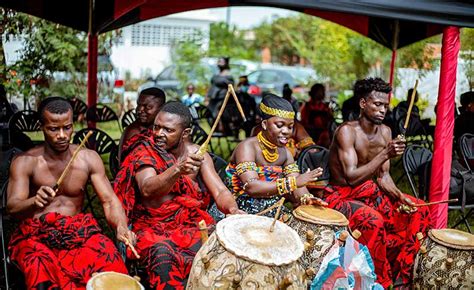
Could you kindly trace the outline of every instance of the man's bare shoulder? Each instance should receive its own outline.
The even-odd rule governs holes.
[[[346,122],[345,122],[338,127],[335,133],[336,137],[347,136],[348,134],[352,135],[355,134],[356,130],[359,126],[359,125],[358,121],[348,121]]]
[[[381,124],[380,126],[381,132],[383,136],[391,138],[391,128],[385,125],[386,124]]]

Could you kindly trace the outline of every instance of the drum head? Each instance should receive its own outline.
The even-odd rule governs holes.
[[[137,281],[133,278],[127,275],[115,272],[103,272],[93,276],[87,283],[86,290],[107,290],[111,289],[118,290],[144,290],[144,287]]]
[[[463,250],[474,250],[474,235],[459,230],[453,229],[431,229],[428,234],[431,239],[436,242],[447,247]]]
[[[232,215],[221,221],[217,224],[216,231],[217,238],[224,248],[235,255],[246,260],[269,266],[279,266],[289,264],[298,260],[303,253],[303,245],[300,238],[296,232],[288,226],[280,221],[276,221],[273,232],[270,232],[270,227],[274,219],[262,216],[248,215]]]
[[[335,210],[328,208],[319,206],[309,205],[301,205],[293,211],[294,217],[300,220],[316,224],[325,225],[346,226],[350,223],[345,216],[341,213]]]

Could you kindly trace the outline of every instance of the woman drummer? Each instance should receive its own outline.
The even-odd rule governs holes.
[[[261,124],[262,130],[256,137],[251,137],[241,142],[234,151],[226,174],[231,177],[232,192],[236,197],[239,208],[251,214],[255,214],[264,210],[278,202],[283,196],[298,205],[302,200],[323,205],[327,204],[321,200],[313,198],[305,187],[306,183],[317,180],[322,174],[321,167],[301,175],[290,151],[285,147],[292,135],[295,114],[291,105],[288,101],[271,93],[262,100],[259,106],[263,120]],[[276,208],[265,215],[272,216],[276,213]]]

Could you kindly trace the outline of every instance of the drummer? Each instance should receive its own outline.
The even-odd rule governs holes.
[[[355,93],[360,96],[360,116],[358,120],[343,123],[336,131],[334,141],[330,148],[330,158],[329,163],[331,174],[330,186],[326,190],[326,200],[330,207],[340,211],[349,219],[351,231],[357,230],[363,234],[358,240],[363,244],[367,245],[374,261],[377,278],[377,282],[386,288],[398,277],[406,284],[410,279],[415,256],[420,246],[416,236],[419,231],[426,235],[429,224],[429,213],[427,207],[419,207],[417,211],[412,213],[398,212],[397,208],[401,205],[413,206],[417,201],[414,197],[403,194],[397,187],[389,174],[390,160],[403,154],[405,147],[404,140],[398,138],[391,141],[391,132],[390,128],[382,124],[389,105],[390,85],[379,78],[369,78],[355,82]]]
[[[275,204],[284,196],[298,205],[302,197],[311,196],[305,186],[309,181],[314,181],[323,174],[321,168],[301,174],[290,151],[285,147],[292,135],[295,115],[291,104],[287,100],[272,94],[267,94],[259,105],[262,114],[261,130],[256,137],[250,137],[238,144],[231,157],[230,163],[227,169],[227,174],[231,176],[232,190],[237,199],[237,203],[240,209],[252,214],[260,212]],[[266,214],[270,216],[275,214],[276,209]],[[322,200],[314,199],[319,204],[325,204]]]
[[[134,242],[135,236],[127,227],[127,220],[120,202],[114,193],[106,176],[102,160],[98,154],[88,149],[82,149],[78,154],[64,180],[57,190],[53,189],[54,185],[70,160],[77,146],[69,144],[73,130],[73,114],[72,107],[66,99],[54,97],[43,100],[39,107],[40,120],[45,142],[16,157],[11,165],[7,195],[7,209],[10,214],[22,220],[19,227],[12,236],[9,246],[12,259],[24,274],[27,289],[83,289],[93,272],[104,271],[127,272],[124,262],[111,240],[102,234],[99,226],[91,214],[81,213],[87,182],[91,182],[103,206],[106,219],[115,231],[118,240]]]
[[[185,286],[194,257],[201,246],[199,229],[197,225],[202,219],[209,225],[215,222],[206,211],[212,196],[221,211],[227,214],[245,213],[238,209],[236,202],[215,171],[212,159],[206,152],[203,156],[196,154],[200,146],[189,141],[192,117],[188,107],[179,102],[168,102],[161,109],[154,121],[153,134],[145,134],[138,143],[133,144],[116,177],[114,189],[121,200],[127,213],[131,218],[132,226],[138,237],[136,248],[141,257],[141,261],[146,265],[151,287],[162,289],[181,289]]]

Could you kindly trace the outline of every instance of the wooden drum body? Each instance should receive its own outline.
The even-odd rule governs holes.
[[[108,290],[112,289],[117,290],[144,290],[144,288],[136,279],[124,274],[119,273],[115,272],[102,272],[97,274],[93,274],[91,280],[90,278],[86,286],[86,290]]]
[[[320,268],[321,262],[335,242],[335,232],[342,230],[346,230],[349,223],[345,216],[341,213],[332,209],[310,205],[302,205],[293,211],[293,215],[287,224],[297,232],[304,244],[305,249],[303,254],[299,260],[300,264],[305,271],[306,276],[308,280],[312,280]]]
[[[303,251],[303,245],[295,232],[283,223],[277,221],[273,232],[269,231],[272,219],[263,216],[241,215],[229,216],[217,224],[216,230],[198,252],[194,260],[186,289],[305,289],[304,274],[297,262]]]
[[[474,289],[474,235],[454,229],[434,229],[429,231],[428,236],[423,243],[416,257],[415,261],[413,285],[413,289]]]

